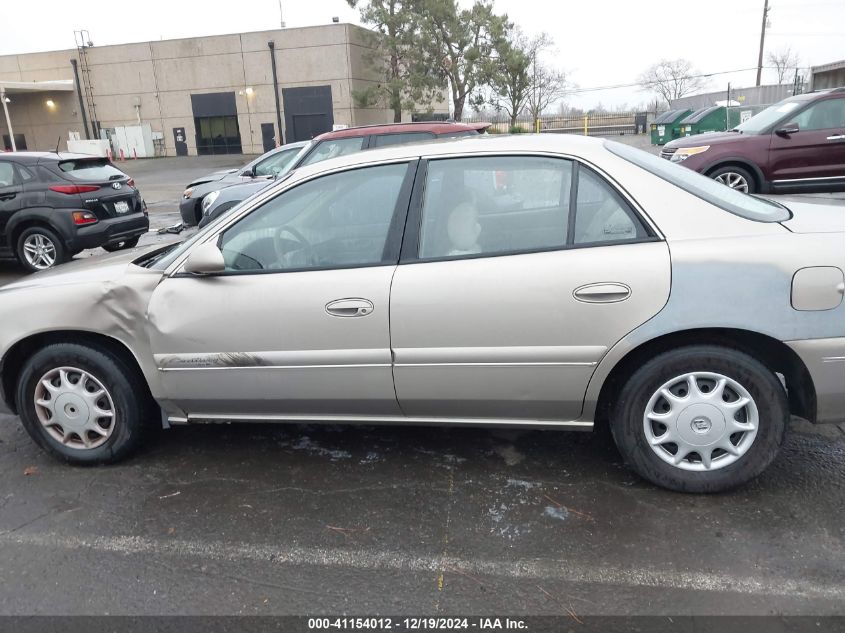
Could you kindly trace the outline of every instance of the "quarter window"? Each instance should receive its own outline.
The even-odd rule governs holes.
[[[621,197],[609,184],[587,168],[582,167],[579,171],[574,238],[573,243],[577,245],[611,241],[630,240],[646,237],[645,229]]]
[[[396,258],[389,254],[388,239],[408,166],[404,163],[364,168],[324,176],[301,184],[268,201],[222,234],[221,245],[227,271],[278,271],[361,266],[385,263]]]
[[[18,176],[23,183],[27,183],[35,178],[34,174],[26,168],[20,165],[17,165]]]

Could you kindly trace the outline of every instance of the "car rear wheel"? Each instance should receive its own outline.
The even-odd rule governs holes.
[[[23,425],[34,441],[54,457],[70,463],[85,464],[115,462],[128,455],[140,445],[147,423],[148,406],[135,374],[116,356],[107,351],[76,344],[53,344],[35,353],[25,364],[18,384],[17,400]]]
[[[103,245],[103,249],[109,252],[114,252],[122,250],[129,249],[136,247],[139,241],[139,237],[134,238],[115,243]]]
[[[727,166],[716,169],[709,174],[711,178],[729,187],[745,193],[751,194],[756,192],[756,184],[754,178],[747,170],[740,167],[732,166]]]
[[[624,386],[614,407],[611,428],[616,443],[624,458],[637,473],[653,483],[676,491],[695,492],[717,492],[738,486],[759,475],[775,458],[783,441],[789,417],[786,393],[777,376],[752,357],[732,349],[716,346],[694,346],[663,353],[645,364],[633,374]]]
[[[55,232],[45,227],[37,226],[25,229],[18,238],[17,249],[17,256],[20,262],[28,271],[33,272],[48,269],[65,261],[67,257],[67,249],[62,241]]]

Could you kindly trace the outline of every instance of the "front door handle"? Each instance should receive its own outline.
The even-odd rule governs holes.
[[[845,134],[837,134],[839,135],[834,135],[827,137],[827,140],[832,141],[840,141],[845,140]]]
[[[14,193],[0,194],[0,201],[2,201],[11,200],[15,198],[17,194],[13,192]]]
[[[326,312],[330,315],[340,317],[359,317],[366,316],[372,313],[374,309],[373,303],[369,300],[358,298],[348,298],[344,299],[339,299],[328,303],[325,307]]]
[[[588,303],[613,303],[623,301],[630,297],[631,293],[630,287],[624,284],[612,282],[607,282],[603,283],[596,283],[584,285],[574,290],[573,295],[576,300]]]

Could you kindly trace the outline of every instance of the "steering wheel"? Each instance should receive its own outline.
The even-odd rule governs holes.
[[[299,230],[285,224],[277,229],[274,236],[274,245],[277,256],[281,262],[288,253],[289,255],[290,249],[284,246],[282,236],[285,234],[292,236],[305,252],[306,263],[313,263],[313,246],[304,236]]]

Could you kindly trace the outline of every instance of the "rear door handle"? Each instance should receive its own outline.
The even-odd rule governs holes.
[[[4,201],[7,200],[11,200],[15,198],[17,194],[13,192],[14,193],[0,194],[0,200]]]
[[[838,141],[845,140],[845,134],[837,134],[839,135],[834,135],[827,137],[827,140],[832,141]]]
[[[374,304],[368,300],[359,298],[347,298],[333,301],[329,303],[325,306],[326,312],[330,315],[340,317],[360,317],[370,315],[374,310]]]
[[[612,303],[624,301],[631,296],[631,288],[624,284],[613,282],[606,282],[604,283],[596,283],[584,285],[574,290],[573,295],[576,300],[588,303]]]

